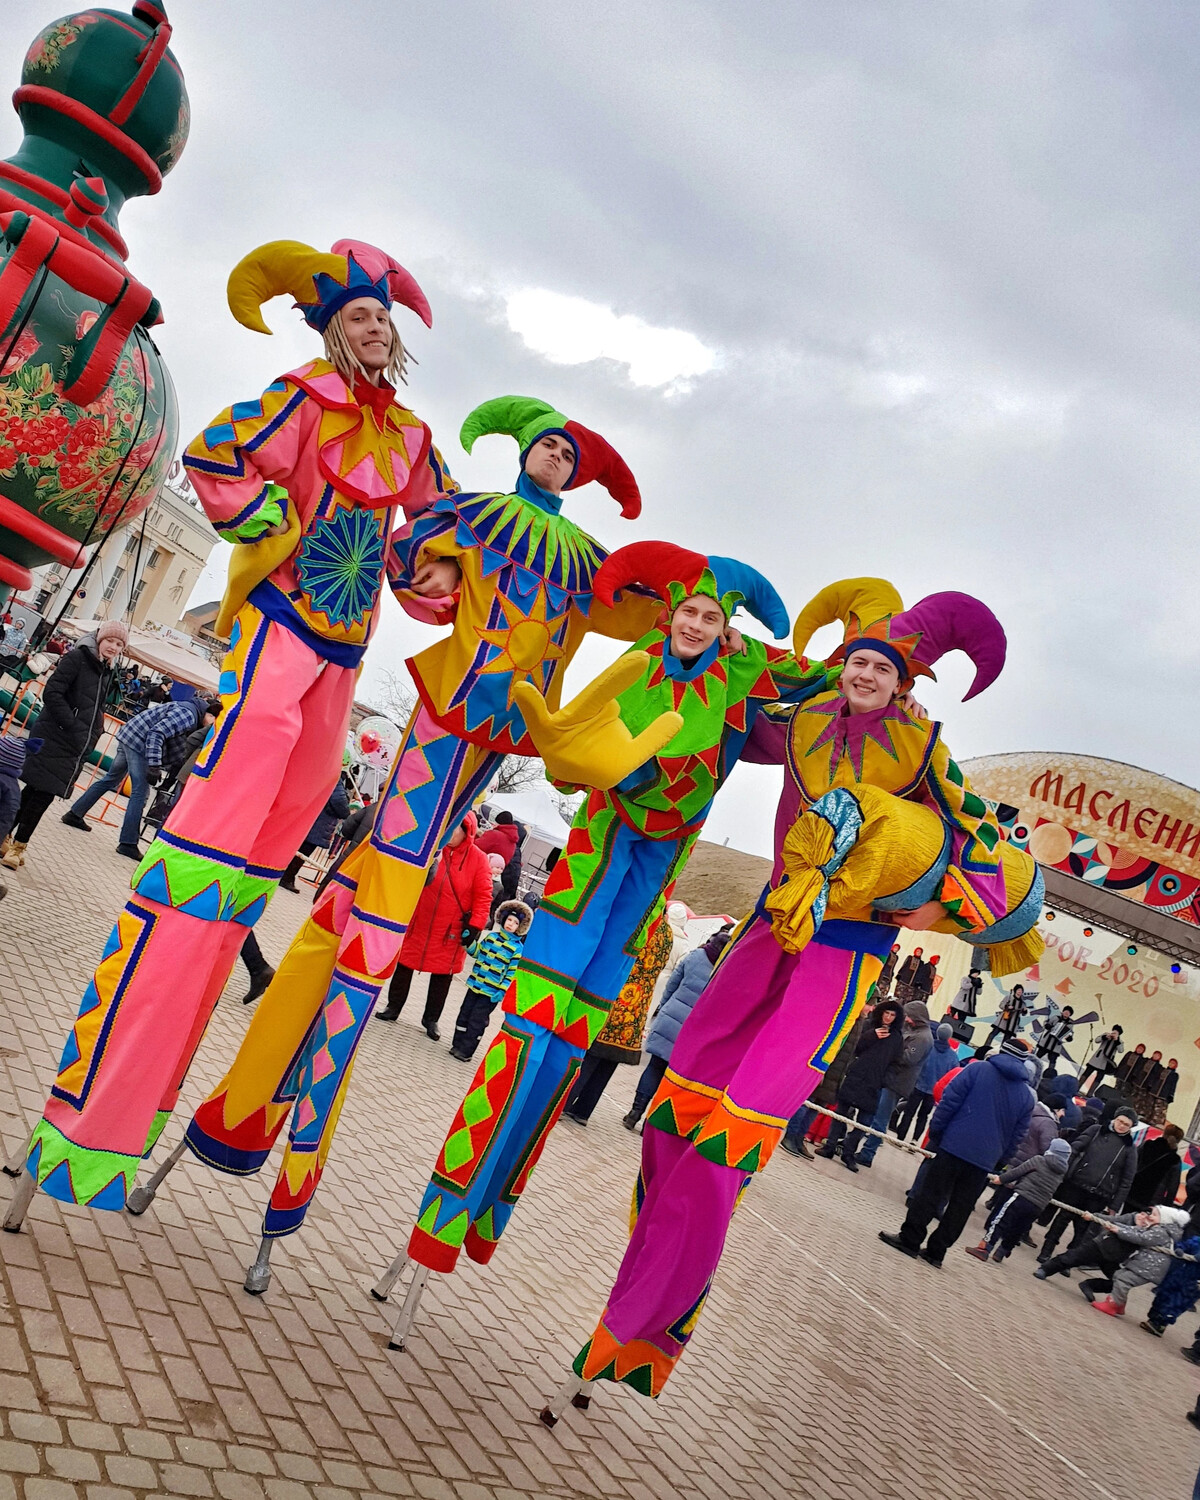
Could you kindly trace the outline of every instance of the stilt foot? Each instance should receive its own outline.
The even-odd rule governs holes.
[[[186,1139],[182,1139],[169,1154],[144,1185],[137,1186],[127,1197],[126,1211],[135,1216],[142,1215],[154,1200],[159,1187],[187,1150]]]
[[[257,1258],[248,1269],[244,1283],[244,1290],[251,1295],[261,1295],[268,1289],[271,1278],[270,1257],[273,1240],[264,1237],[261,1241]]]
[[[403,1252],[394,1259],[375,1285],[370,1288],[370,1295],[377,1301],[387,1301],[392,1289],[408,1262],[407,1253]]]
[[[594,1382],[583,1380],[573,1373],[564,1383],[554,1397],[539,1414],[539,1419],[545,1426],[552,1428],[559,1420],[569,1405],[581,1410],[587,1410],[589,1406]]]
[[[424,1288],[430,1275],[429,1267],[419,1266],[416,1271],[410,1284],[398,1319],[388,1345],[389,1349],[401,1352],[405,1349],[407,1337],[411,1330]]]
[[[36,1179],[25,1171],[13,1194],[2,1227],[5,1232],[20,1233],[25,1216],[36,1190]]]

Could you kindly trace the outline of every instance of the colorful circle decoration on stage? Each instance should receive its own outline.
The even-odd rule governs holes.
[[[14,99],[25,135],[18,153],[0,164],[0,584],[28,587],[28,569],[52,560],[80,566],[79,547],[134,519],[159,492],[179,442],[174,386],[148,331],[162,320],[158,302],[126,269],[127,247],[118,230],[118,212],[129,197],[157,193],[186,143],[190,117],[184,80],[169,46],[172,30],[160,5],[139,0],[130,16],[98,8],[66,17],[45,28],[29,48]]]

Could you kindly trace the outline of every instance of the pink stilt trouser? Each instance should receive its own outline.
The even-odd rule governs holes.
[[[58,1076],[35,1134],[30,1161],[40,1184],[54,1196],[104,1207],[121,1208],[143,1152],[171,1108],[246,933],[327,799],[340,771],[356,676],[354,669],[330,664],[293,633],[245,605],[220,677],[224,711],[175,809],[136,874],[134,894],[119,917],[67,1042]]]

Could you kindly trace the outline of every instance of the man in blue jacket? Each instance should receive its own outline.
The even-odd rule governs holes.
[[[898,1234],[880,1231],[879,1238],[896,1249],[940,1268],[946,1252],[962,1233],[992,1171],[1017,1150],[1030,1124],[1035,1098],[1025,1060],[1030,1055],[1023,1041],[1007,1040],[998,1053],[966,1066],[948,1085],[930,1123],[929,1144],[935,1152]],[[947,1206],[923,1250],[922,1245],[929,1225],[943,1203]]]

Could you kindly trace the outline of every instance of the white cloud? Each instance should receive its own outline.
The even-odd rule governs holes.
[[[619,315],[609,308],[585,299],[529,287],[506,297],[506,316],[509,327],[522,338],[528,347],[556,364],[581,364],[605,358],[627,365],[630,381],[638,386],[663,388],[666,395],[689,391],[695,378],[716,368],[718,355],[692,334],[682,329],[654,327],[632,314]]]

